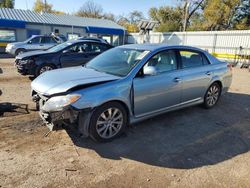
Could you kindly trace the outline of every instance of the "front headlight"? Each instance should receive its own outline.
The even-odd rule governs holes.
[[[58,96],[50,98],[47,102],[45,102],[44,106],[42,108],[43,111],[49,112],[58,111],[62,111],[64,107],[69,106],[71,104],[72,104],[78,100],[81,96],[81,95],[76,94],[72,95],[68,94],[70,95],[60,96]]]
[[[14,46],[11,44],[7,44],[6,48],[8,49],[12,49]]]
[[[29,59],[27,60],[20,60],[20,64],[30,64],[34,62],[34,60],[33,59]]]

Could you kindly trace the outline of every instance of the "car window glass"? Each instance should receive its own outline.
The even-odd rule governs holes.
[[[176,70],[177,68],[177,61],[175,51],[171,50],[167,50],[169,51],[164,51],[157,54],[152,57],[145,66],[154,66],[156,69],[158,73],[160,73],[168,71]]]
[[[148,51],[133,49],[129,49],[120,47],[118,48],[114,48],[107,51],[99,55],[86,64],[86,68],[91,68],[101,72],[105,72],[109,74],[117,75],[122,76],[126,76],[134,67],[135,66],[150,52]]]
[[[202,66],[203,64],[203,59],[201,54],[197,52],[190,51],[180,50],[180,54],[182,62],[182,67],[185,68],[193,67]]]
[[[203,61],[204,65],[206,65],[210,64],[210,63],[205,55],[201,56],[203,57]]]
[[[68,49],[70,50],[68,51],[75,53],[82,53],[91,51],[91,45],[87,43],[80,43],[78,44],[74,45]]]
[[[56,43],[56,41],[51,37],[43,37],[42,42],[43,43],[49,43],[47,44],[52,43]]]
[[[34,44],[39,44],[41,41],[41,37],[35,37],[31,39],[29,43]]]
[[[106,50],[107,50],[107,46],[106,45],[98,44],[91,44],[91,51],[94,52],[102,52]]]

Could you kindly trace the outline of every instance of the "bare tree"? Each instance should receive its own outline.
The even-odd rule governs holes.
[[[206,1],[204,0],[182,0],[180,1],[184,1],[184,16],[183,27],[183,31],[186,31],[187,27],[188,24],[190,19],[195,12],[201,7],[202,7],[202,4]]]
[[[103,16],[103,7],[102,9],[101,5],[97,4],[91,0],[90,0],[86,2],[85,2],[76,14],[78,16],[86,17],[97,18],[102,18]]]
[[[128,17],[131,23],[136,23],[143,19],[144,17],[143,13],[139,11],[135,10],[131,12],[130,12]]]

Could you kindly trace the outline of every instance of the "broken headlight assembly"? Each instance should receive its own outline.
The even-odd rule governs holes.
[[[61,96],[56,96],[51,98],[47,101],[45,103],[42,107],[42,111],[48,112],[52,112],[61,111],[64,110],[62,109],[74,103],[78,100],[80,99],[81,95],[77,94],[72,94]]]

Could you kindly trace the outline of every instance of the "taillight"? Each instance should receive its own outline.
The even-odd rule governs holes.
[[[232,70],[232,65],[231,64],[227,64],[227,66],[230,70],[231,72]]]

